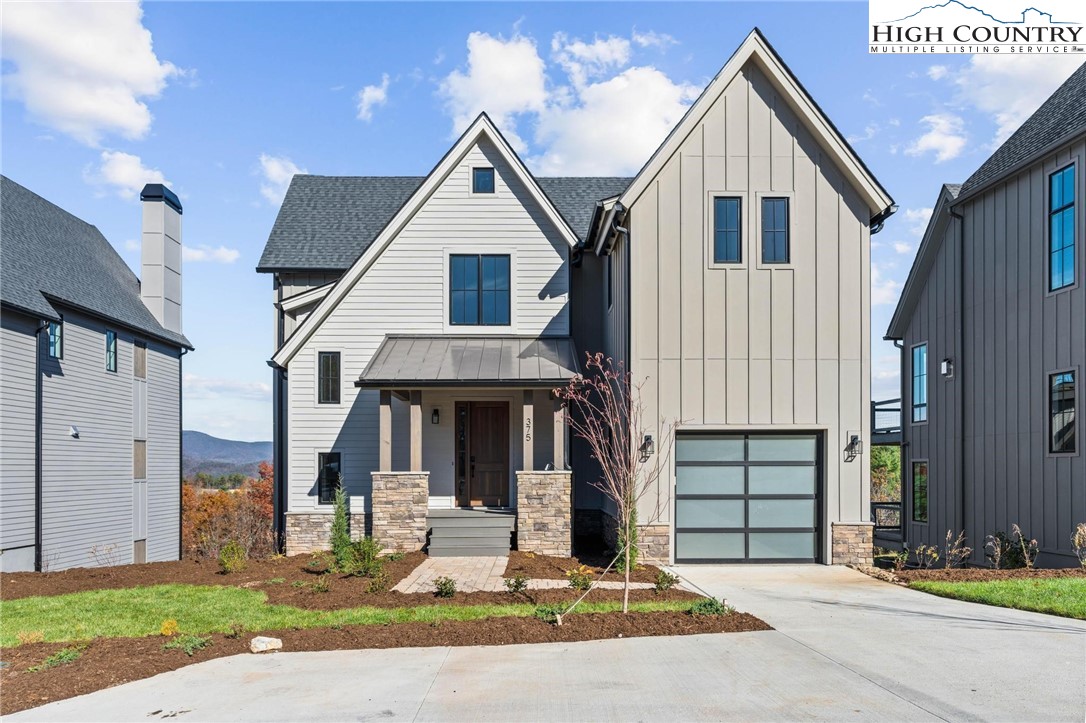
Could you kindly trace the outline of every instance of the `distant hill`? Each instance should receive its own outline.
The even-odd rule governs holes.
[[[182,468],[184,477],[188,478],[202,472],[215,476],[238,473],[256,478],[259,462],[272,460],[272,442],[246,442],[221,439],[195,430],[183,430],[182,435],[183,451]]]

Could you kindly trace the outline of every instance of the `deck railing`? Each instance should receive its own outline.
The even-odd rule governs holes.
[[[900,444],[902,429],[902,407],[901,398],[871,401],[872,444]]]
[[[899,532],[901,528],[902,516],[902,505],[900,501],[895,502],[871,502],[871,520],[875,525],[875,533],[887,531]]]

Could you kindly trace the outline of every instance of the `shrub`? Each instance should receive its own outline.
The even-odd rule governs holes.
[[[558,604],[542,604],[535,607],[533,613],[534,617],[548,624],[557,624],[561,615],[565,612],[565,606]]]
[[[330,537],[331,551],[335,561],[335,567],[338,572],[349,572],[351,567],[354,556],[353,544],[350,537],[348,503],[342,487],[338,487],[335,492],[334,500],[333,519],[331,526]]]
[[[377,593],[386,592],[390,586],[391,582],[391,578],[388,572],[383,569],[380,569],[371,575],[367,587],[367,592],[372,593]]]
[[[245,548],[237,540],[230,540],[220,548],[218,555],[218,562],[220,569],[223,574],[228,574],[238,572],[244,570],[247,562],[248,554]]]
[[[19,645],[31,644],[44,642],[44,633],[41,631],[21,631],[15,634]]]
[[[593,574],[590,568],[583,564],[566,572],[566,576],[569,583],[570,587],[576,590],[587,590],[591,587],[593,580]]]
[[[452,598],[456,592],[456,582],[451,578],[443,576],[438,578],[434,581],[435,589],[435,596],[443,598]]]
[[[319,593],[325,593],[330,591],[331,583],[328,578],[328,574],[322,574],[312,583],[311,588],[312,592]]]
[[[703,598],[692,604],[688,611],[691,615],[698,616],[711,616],[730,615],[736,610],[723,599],[719,600],[714,598]]]
[[[679,583],[679,577],[661,569],[657,574],[655,581],[654,589],[657,594],[667,591]]]
[[[529,578],[522,573],[516,573],[513,577],[504,579],[503,583],[507,591],[511,593],[521,593],[527,590]]]
[[[245,626],[239,622],[232,622],[229,627],[228,631],[224,633],[224,637],[231,639],[236,639],[240,637],[243,632],[245,632]]]
[[[1033,539],[1027,539],[1020,528],[1017,524],[1013,524],[1012,529],[1013,541],[1015,546],[1020,554],[1022,565],[1029,569],[1033,568],[1038,553],[1039,547],[1037,540]]]
[[[999,530],[986,538],[986,557],[995,569],[1007,569],[1032,568],[1036,559],[1038,548],[1037,540],[1027,539],[1018,525],[1013,524],[1011,536]]]
[[[179,632],[179,627],[177,621],[173,619],[168,619],[163,621],[160,627],[160,635],[167,637],[171,637],[175,635]]]
[[[1081,567],[1086,568],[1086,523],[1079,523],[1072,534],[1071,539],[1072,545]]]
[[[619,551],[615,567],[616,571],[623,574],[626,572],[626,556],[624,552],[625,546],[629,544],[629,560],[631,571],[637,569],[638,551],[637,507],[630,501],[630,517],[628,527],[624,530],[619,529],[618,541]]]
[[[908,562],[909,552],[907,545],[902,551],[896,552],[893,556],[893,567],[895,571],[899,572],[903,570]]]
[[[927,545],[921,544],[915,548],[914,555],[918,567],[925,569],[931,568],[934,564],[938,562],[940,558],[940,554],[938,548],[933,545]]]
[[[386,558],[389,562],[397,562],[405,558],[405,553],[398,551],[389,554]]]
[[[384,560],[380,556],[380,545],[371,537],[366,536],[352,544],[350,561],[347,569],[342,571],[366,577],[372,577],[383,571]]]
[[[329,572],[333,570],[335,561],[330,553],[321,551],[313,554],[312,558],[306,563],[306,568],[312,572],[317,573]]]
[[[60,650],[46,658],[41,664],[28,668],[28,672],[38,672],[62,665],[69,664],[75,661],[81,656],[83,647],[68,647]]]
[[[184,634],[176,637],[162,647],[164,650],[177,649],[182,650],[186,655],[190,657],[197,651],[204,649],[212,644],[210,636],[206,637],[202,637],[190,634]]]
[[[946,568],[960,567],[964,561],[968,559],[972,553],[974,549],[965,545],[965,534],[964,530],[954,539],[952,530],[948,530],[946,534],[946,544],[944,550],[944,564]]]

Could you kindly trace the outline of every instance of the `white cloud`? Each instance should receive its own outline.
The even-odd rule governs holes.
[[[644,48],[650,47],[665,51],[671,46],[679,44],[677,40],[671,35],[664,33],[658,33],[654,31],[649,31],[641,33],[634,28],[632,32],[632,41],[637,45]]]
[[[892,265],[872,263],[871,282],[871,305],[896,305],[903,284],[893,279],[884,277],[884,271]]]
[[[373,116],[373,109],[377,107],[384,106],[387,102],[387,92],[389,87],[390,81],[388,73],[382,75],[382,79],[380,85],[366,85],[358,94],[358,119],[366,121],[370,121]]]
[[[895,242],[893,245],[894,250],[899,254],[910,254],[913,250],[913,245],[909,243],[905,242]]]
[[[260,169],[263,179],[260,190],[265,199],[273,205],[281,204],[293,175],[309,173],[306,169],[300,167],[287,157],[277,157],[262,153],[259,158]]]
[[[136,251],[140,251],[142,247],[140,241],[133,239],[129,239],[124,242],[124,246],[125,250],[132,252]]]
[[[905,210],[903,216],[908,225],[908,232],[918,239],[924,234],[934,209],[927,207],[922,208],[910,208]]]
[[[935,154],[935,162],[940,163],[953,159],[960,155],[967,141],[967,137],[964,132],[964,124],[961,117],[950,113],[937,113],[921,117],[921,123],[927,126],[928,131],[916,139],[904,150],[907,155],[919,156],[930,152]]]
[[[152,114],[144,101],[158,97],[172,76],[185,74],[169,62],[159,60],[153,51],[151,34],[142,24],[142,11],[138,3],[28,2],[5,4],[1,27],[3,56],[14,68],[2,76],[6,94],[23,102],[33,118],[88,145],[96,146],[106,133],[115,133],[132,140],[144,137],[151,127]]]
[[[930,79],[938,81],[942,79],[948,75],[949,69],[944,65],[933,65],[928,68],[927,74]]]
[[[198,262],[208,261],[229,264],[237,260],[240,256],[240,252],[235,249],[231,249],[221,245],[215,248],[205,245],[201,245],[194,247],[182,245],[182,257],[183,261]]]
[[[100,163],[96,170],[89,168],[84,171],[84,178],[87,182],[95,185],[112,187],[118,196],[130,200],[135,200],[147,183],[160,183],[170,185],[160,170],[144,166],[139,156],[118,151],[103,151],[100,155]]]
[[[183,390],[186,398],[201,399],[217,399],[225,397],[248,399],[267,399],[271,393],[271,388],[269,384],[261,382],[246,382],[232,379],[203,377],[186,371],[183,375]]]
[[[847,139],[849,143],[857,143],[867,141],[873,139],[877,134],[879,130],[879,127],[877,123],[869,123],[864,129],[863,135],[850,135]]]
[[[555,59],[565,72],[575,87],[581,89],[589,79],[600,77],[628,64],[630,57],[630,42],[624,38],[610,36],[605,39],[595,39],[591,44],[578,39],[569,40],[565,33],[556,33],[552,39],[551,48]]]

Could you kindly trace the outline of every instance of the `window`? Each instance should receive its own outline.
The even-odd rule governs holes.
[[[450,260],[450,324],[458,325],[506,326],[510,324],[510,257],[506,255],[451,255]]]
[[[134,440],[133,445],[133,479],[142,480],[147,478],[147,442],[144,440]]]
[[[912,464],[912,521],[926,523],[928,519],[928,461],[919,461]]]
[[[473,168],[472,185],[473,193],[482,194],[482,193],[491,194],[495,193],[495,173],[493,168]]]
[[[1074,166],[1072,165],[1050,175],[1050,197],[1049,230],[1050,239],[1049,262],[1050,290],[1055,291],[1072,285],[1075,281],[1075,218],[1074,199],[1075,187]]]
[[[713,263],[741,263],[741,199],[734,197],[717,197],[713,199],[714,205],[713,236]]]
[[[106,355],[106,370],[112,372],[117,372],[117,333],[111,330],[107,330],[105,335]]]
[[[320,504],[333,504],[336,490],[341,488],[341,472],[340,453],[336,452],[318,454],[318,491]]]
[[[147,377],[147,350],[146,343],[136,342],[133,350],[134,354],[133,369],[134,377],[144,379]]]
[[[762,263],[789,263],[789,198],[763,198],[761,219],[762,233]]]
[[[63,359],[63,326],[62,322],[49,321],[48,326],[48,357],[55,359]]]
[[[1054,453],[1076,453],[1076,427],[1075,423],[1076,391],[1075,371],[1067,371],[1049,375],[1050,397],[1050,441],[1049,452]]]
[[[340,352],[318,352],[318,404],[339,404],[341,387],[340,358]]]
[[[924,422],[928,421],[927,374],[927,343],[913,347],[912,352],[912,422]]]

